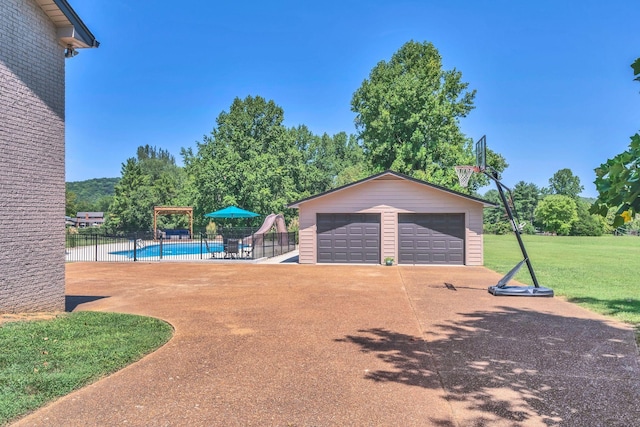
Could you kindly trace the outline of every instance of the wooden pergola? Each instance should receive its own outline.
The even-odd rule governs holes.
[[[162,206],[155,206],[154,209],[154,217],[153,221],[154,235],[154,241],[157,237],[157,219],[158,215],[171,215],[175,214],[182,215],[189,215],[189,224],[190,238],[193,238],[193,207]]]

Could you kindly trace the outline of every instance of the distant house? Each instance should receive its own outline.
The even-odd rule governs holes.
[[[75,220],[75,225],[80,228],[91,227],[95,227],[103,225],[104,221],[104,212],[77,212]]]
[[[66,0],[0,0],[0,161],[0,249],[0,312],[49,311],[65,310],[65,226],[59,219],[65,212],[65,59],[75,56],[79,49],[98,47],[98,42]]]

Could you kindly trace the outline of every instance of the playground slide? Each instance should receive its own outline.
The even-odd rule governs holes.
[[[265,218],[265,220],[261,226],[254,234],[264,234],[272,228],[275,222],[276,229],[278,233],[287,232],[287,230],[284,218],[282,214],[276,214],[278,215],[272,213]]]
[[[272,213],[267,216],[265,220],[261,226],[253,235],[253,245],[261,245],[264,234],[269,232],[275,225],[277,233],[281,233],[278,240],[284,240],[288,238],[286,224],[284,218],[282,214],[277,214]],[[282,245],[282,241],[280,242]]]

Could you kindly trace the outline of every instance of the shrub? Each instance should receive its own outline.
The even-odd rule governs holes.
[[[216,236],[217,232],[217,225],[214,221],[211,221],[207,224],[206,228],[206,232],[208,236]]]
[[[567,196],[554,194],[546,197],[539,203],[534,212],[536,220],[543,224],[545,231],[556,233],[559,235],[569,235],[572,225],[578,220],[578,216],[576,203],[572,198]]]

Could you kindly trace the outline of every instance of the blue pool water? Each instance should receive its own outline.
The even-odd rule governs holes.
[[[203,253],[204,254],[209,253],[204,243],[196,242],[192,242],[188,243],[166,243],[162,244],[162,256],[190,255]],[[136,250],[136,258],[143,258],[160,257],[160,249],[161,245],[157,244],[152,244]],[[217,252],[223,252],[223,245],[220,241],[213,243],[209,243],[208,245],[210,253]],[[117,255],[124,255],[130,258],[134,257],[133,250],[126,250],[124,251],[118,251],[110,252],[110,254]]]

